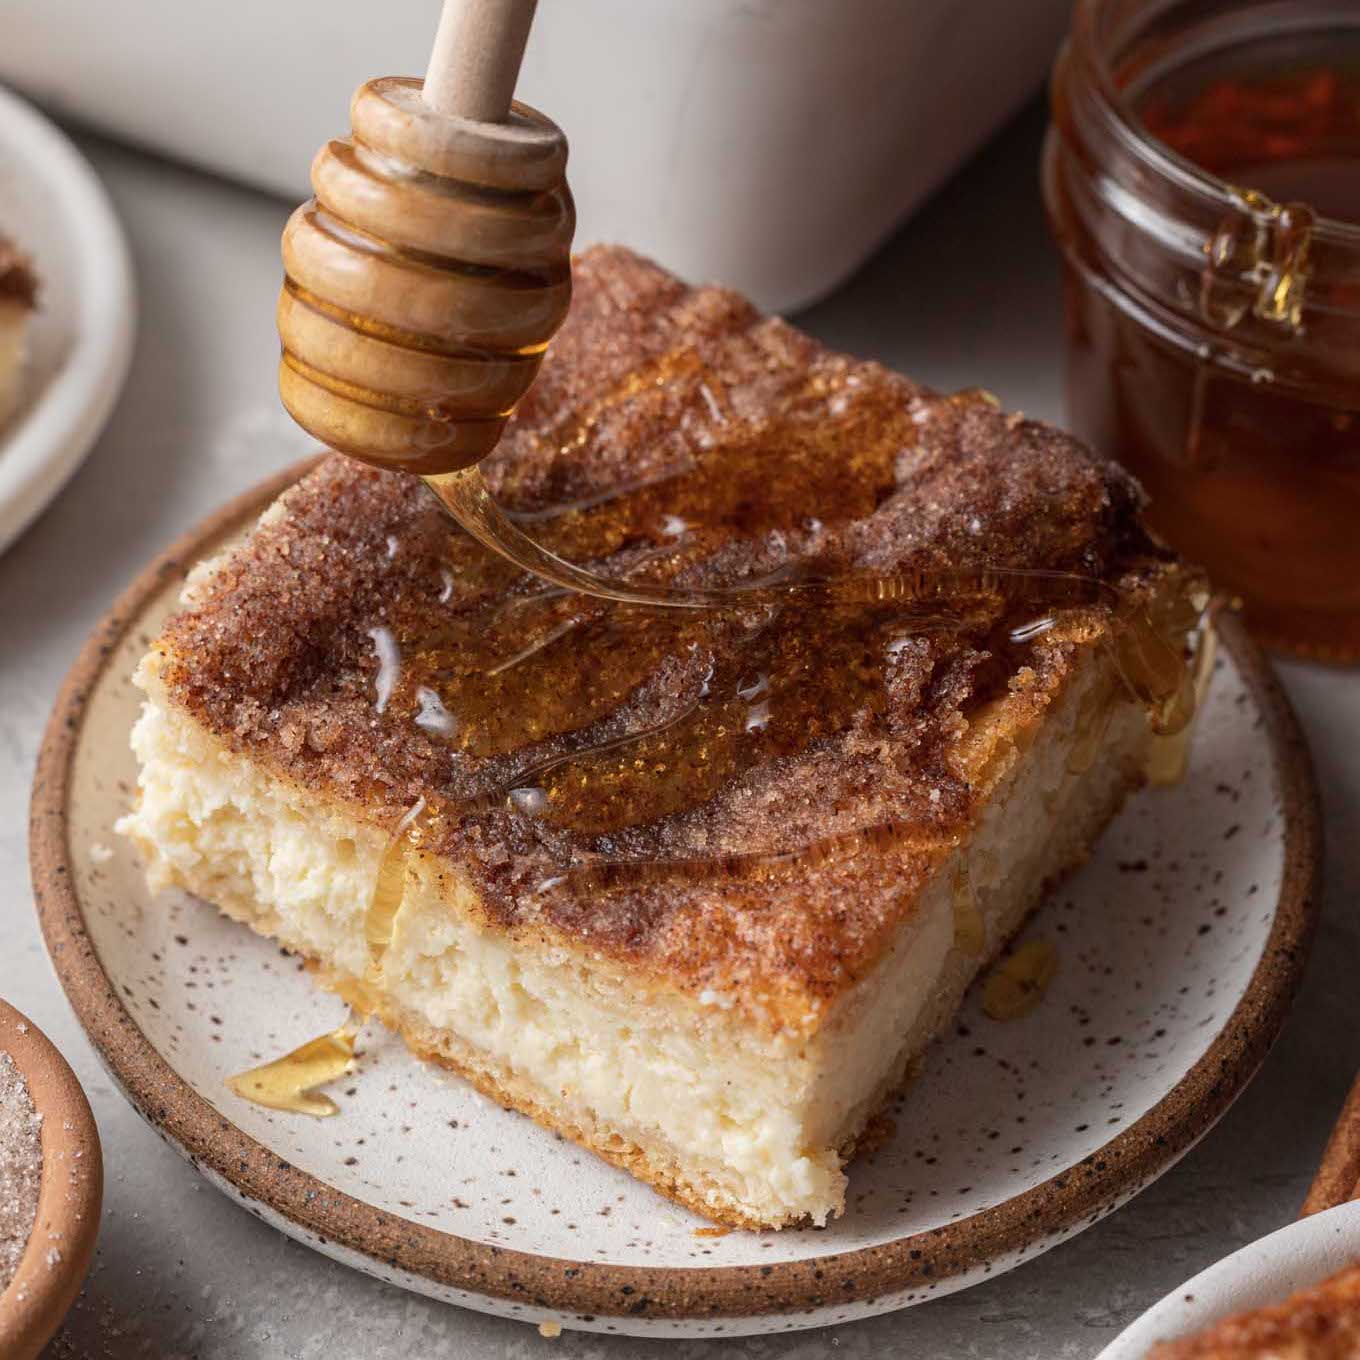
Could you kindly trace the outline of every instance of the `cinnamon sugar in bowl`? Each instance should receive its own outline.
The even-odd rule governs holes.
[[[56,1330],[83,1283],[96,1240],[102,1196],[102,1162],[97,1131],[89,1106],[74,1074],[50,1041],[20,1013],[0,1000],[0,1355],[7,1360],[31,1360]]]

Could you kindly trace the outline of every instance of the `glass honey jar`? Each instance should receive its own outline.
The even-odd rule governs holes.
[[[1068,420],[1076,434],[1132,469],[1151,496],[1150,522],[1174,547],[1206,567],[1220,589],[1241,598],[1252,630],[1277,650],[1331,661],[1360,661],[1360,3],[1341,0],[1078,0],[1070,36],[1057,62],[1052,83],[1053,121],[1043,156],[1046,207],[1065,262]]]

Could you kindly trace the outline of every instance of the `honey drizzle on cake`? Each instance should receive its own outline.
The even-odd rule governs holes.
[[[685,434],[707,455],[662,475],[641,479],[602,494],[519,515],[505,512],[477,466],[423,478],[448,513],[471,537],[529,575],[566,592],[617,603],[681,610],[730,609],[782,603],[792,597],[805,604],[842,605],[891,600],[918,612],[921,629],[966,623],[969,596],[1031,593],[1038,601],[1100,603],[1106,590],[1102,582],[1079,573],[1003,568],[958,572],[937,568],[900,573],[806,571],[708,586],[611,576],[576,563],[608,556],[637,538],[640,527],[651,523],[650,537],[660,545],[652,560],[671,550],[680,562],[682,543],[692,525],[733,530],[745,537],[802,530],[815,539],[828,522],[864,520],[895,485],[898,460],[918,444],[931,407],[917,404],[886,412],[853,368],[811,372],[794,399],[802,414],[776,422],[742,419],[720,379],[692,349],[681,347],[628,372],[608,391],[560,426],[533,439],[543,460],[567,459],[587,442],[611,413],[660,391],[669,399],[682,395]],[[1000,405],[991,393],[971,387],[942,400],[955,407]],[[819,417],[828,409],[838,418],[831,426]],[[863,409],[856,427],[856,401]]]
[[[673,611],[597,601],[557,590],[474,609],[427,635],[402,639],[400,691],[388,700],[399,711],[436,699],[448,722],[444,737],[459,754],[480,761],[554,741],[568,749],[525,766],[510,779],[467,800],[432,792],[450,817],[483,813],[499,805],[550,832],[566,830],[594,841],[559,868],[577,887],[620,885],[660,874],[760,875],[864,847],[891,845],[898,828],[879,826],[766,852],[631,856],[628,833],[701,807],[757,764],[773,761],[887,714],[887,682],[894,657],[922,633],[943,628],[989,627],[988,646],[1004,658],[1008,675],[1035,640],[1068,626],[1080,629],[1083,610],[1118,607],[1119,595],[1101,581],[1055,573],[1010,577],[981,571],[955,574],[957,594],[972,590],[971,602],[950,618],[938,612],[915,613],[898,599],[846,600],[836,608],[789,593],[780,600],[757,598],[725,610]],[[1126,688],[1145,706],[1153,729],[1173,734],[1188,724],[1194,706],[1185,660],[1170,640],[1195,626],[1195,610],[1154,621],[1141,610],[1127,610],[1109,650]],[[620,708],[667,660],[672,663],[663,715],[619,733],[609,729]],[[1087,725],[1086,765],[1094,760],[1116,693],[1110,692]],[[1037,608],[1048,611],[1037,624],[1030,617]],[[919,844],[920,830],[901,829]]]

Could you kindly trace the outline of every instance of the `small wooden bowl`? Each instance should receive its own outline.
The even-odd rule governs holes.
[[[76,1297],[87,1272],[98,1233],[103,1183],[102,1157],[96,1125],[82,1088],[65,1060],[42,1032],[15,1009],[0,999],[0,1052],[8,1052],[27,1084],[33,1104],[42,1116],[42,1174],[34,1225],[15,1276],[0,1297],[0,1355],[7,1360],[32,1360],[54,1333]]]

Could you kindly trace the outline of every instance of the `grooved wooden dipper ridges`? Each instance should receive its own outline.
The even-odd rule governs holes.
[[[509,99],[534,10],[533,0],[448,0],[426,78],[386,77],[362,85],[351,102],[351,136],[327,143],[312,163],[314,197],[294,212],[283,234],[284,281],[278,309],[281,396],[293,419],[328,446],[380,466],[433,475],[473,465],[495,447],[509,413],[537,374],[543,352],[568,310],[574,209],[565,178],[566,138],[548,118]]]

